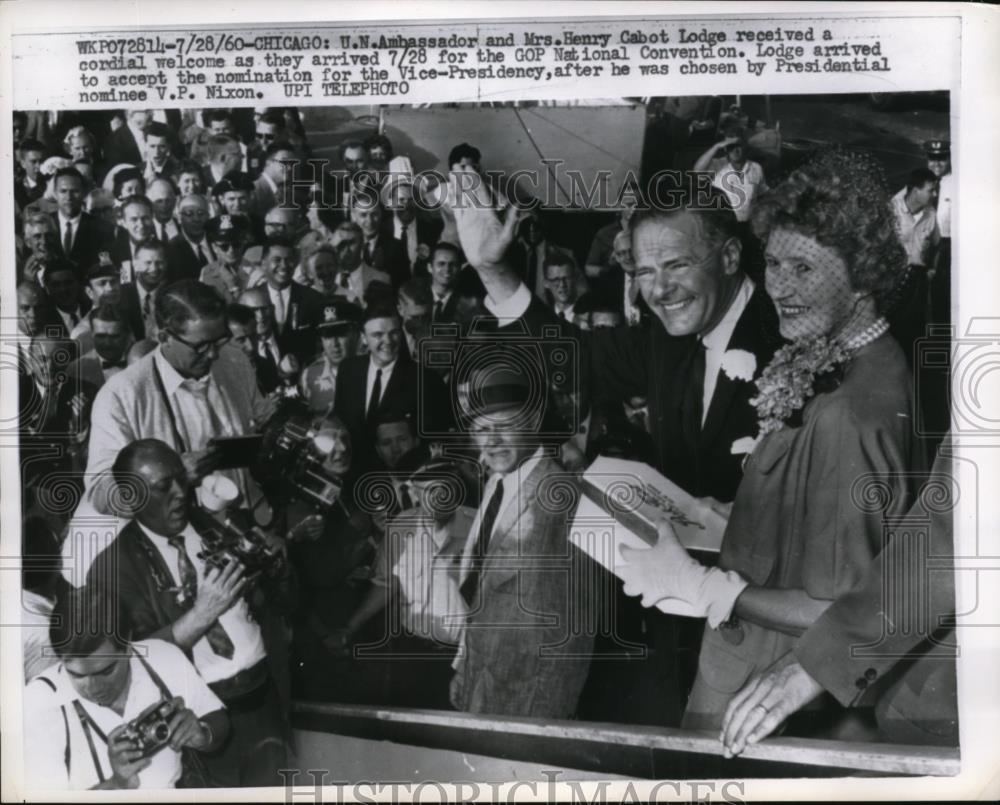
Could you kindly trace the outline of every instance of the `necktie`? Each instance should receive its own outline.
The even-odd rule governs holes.
[[[504,491],[502,478],[500,478],[483,514],[481,521],[475,549],[468,574],[459,591],[469,606],[477,595],[483,563],[486,557],[492,532],[503,498]]]
[[[208,247],[204,241],[196,245],[196,249],[200,267],[204,267],[213,259],[208,251]]]
[[[371,396],[369,401],[366,418],[370,424],[373,419],[376,411],[379,405],[382,389],[382,370],[378,368],[372,390]]]
[[[151,315],[151,310],[152,292],[147,292],[144,298],[143,303],[143,317],[144,321],[149,319]]]
[[[433,321],[436,322],[440,320],[443,316],[443,309],[444,305],[442,300],[438,299],[435,303],[433,311]]]
[[[72,225],[70,221],[67,221],[63,240],[63,245],[64,255],[68,257],[72,251],[73,237]]]
[[[71,327],[74,329],[79,322],[80,318],[76,311],[71,311],[66,315],[68,315],[71,323]]]
[[[184,591],[186,600],[192,604],[197,594],[197,572],[191,560],[186,551],[183,535],[176,535],[168,538],[168,543],[178,551],[178,569],[182,587]],[[214,652],[220,656],[230,659],[234,656],[234,645],[222,625],[216,620],[205,634],[210,646]]]
[[[365,260],[368,265],[374,267],[375,263],[374,261],[375,241],[371,240],[366,242],[365,247]]]
[[[276,292],[275,307],[275,319],[280,329],[283,328],[286,314],[283,295],[283,291],[280,290]]]
[[[703,415],[703,405],[706,349],[704,344],[699,338],[695,338],[691,348],[685,380],[685,391],[682,404],[682,431],[689,446],[693,449],[697,447],[700,437]]]

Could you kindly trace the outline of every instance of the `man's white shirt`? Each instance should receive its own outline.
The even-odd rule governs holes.
[[[119,716],[114,710],[83,699],[76,692],[62,662],[40,674],[55,684],[55,691],[38,677],[26,686],[23,698],[25,779],[32,788],[51,790],[86,790],[100,782],[82,725],[72,702],[78,698],[86,712],[106,735],[122,724],[132,720],[148,707],[162,698],[161,692],[135,655],[130,658],[129,690],[123,714]],[[160,640],[151,639],[131,644],[143,656],[174,696],[183,697],[185,706],[199,718],[222,709],[223,705],[177,646]],[[138,773],[139,789],[173,788],[181,776],[181,754],[166,746],[151,756],[151,765]],[[104,778],[109,779],[112,773],[106,744],[90,730]],[[65,761],[68,732],[70,762],[68,772]],[[66,721],[60,711],[65,705]]]

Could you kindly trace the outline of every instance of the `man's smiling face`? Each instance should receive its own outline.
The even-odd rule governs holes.
[[[633,257],[636,267],[636,275],[644,299],[663,324],[669,334],[678,336],[708,333],[721,319],[741,278],[739,271],[739,245],[734,237],[726,241],[708,237],[705,225],[695,213],[681,212],[671,216],[647,219],[637,224],[633,236]]]

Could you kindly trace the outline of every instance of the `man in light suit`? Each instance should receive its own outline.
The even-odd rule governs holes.
[[[214,438],[244,435],[253,431],[253,424],[269,412],[258,390],[253,369],[240,350],[226,345],[230,337],[226,326],[225,303],[211,287],[189,280],[168,285],[157,294],[155,306],[159,347],[107,381],[97,394],[92,415],[85,497],[102,514],[114,513],[115,497],[110,469],[120,448],[137,439],[158,438],[172,446],[180,455],[189,477],[194,482],[215,469],[219,452],[208,443]],[[260,489],[245,470],[225,470],[240,489],[244,505],[261,518],[270,515]]]
[[[541,445],[542,410],[533,404],[530,384],[523,372],[504,367],[489,369],[470,391],[463,406],[469,419],[469,429],[490,473],[481,503],[470,530],[460,565],[459,588],[469,613],[451,687],[451,700],[456,709],[477,713],[555,719],[572,717],[589,670],[594,634],[580,628],[579,595],[573,588],[582,578],[583,558],[568,540],[570,521],[575,508],[576,492],[569,476]]]

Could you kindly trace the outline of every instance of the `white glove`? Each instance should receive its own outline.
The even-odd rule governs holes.
[[[616,564],[615,573],[625,582],[624,591],[627,595],[642,596],[642,604],[648,608],[665,599],[673,599],[689,605],[698,615],[706,618],[713,629],[729,618],[736,600],[748,584],[735,572],[706,567],[691,557],[679,542],[670,523],[666,520],[658,522],[658,542],[653,547],[643,550],[624,546],[619,550],[625,564]]]

